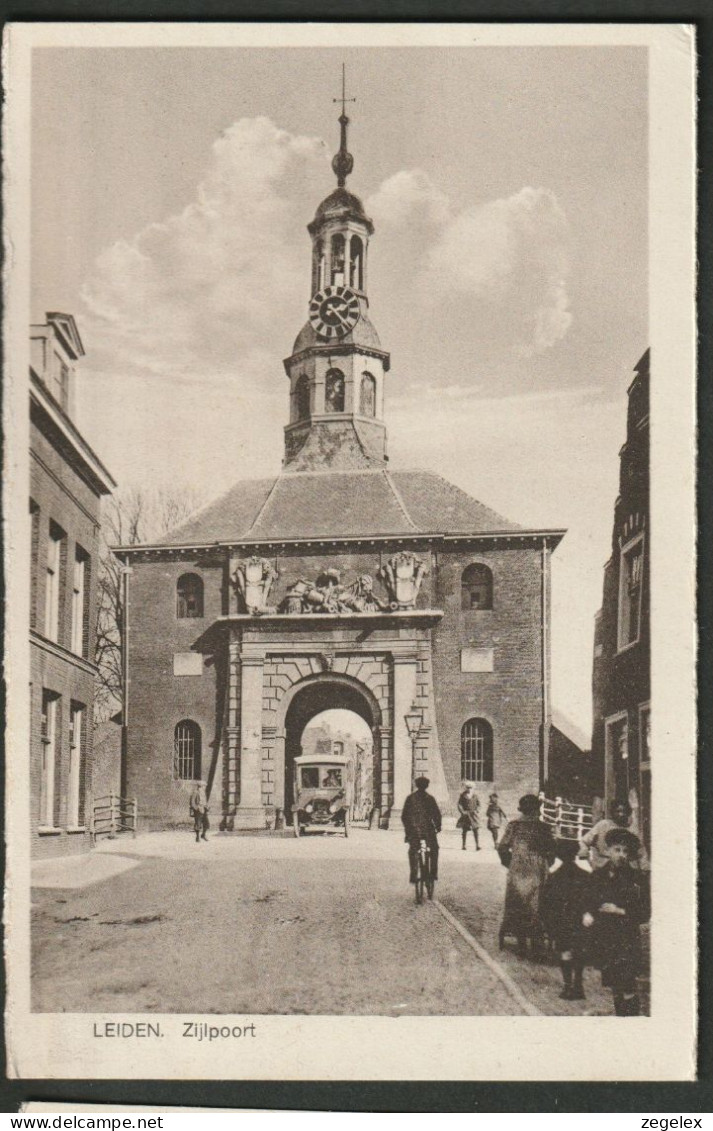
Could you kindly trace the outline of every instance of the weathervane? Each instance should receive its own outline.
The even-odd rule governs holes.
[[[332,99],[333,103],[341,103],[342,112],[339,118],[340,128],[340,148],[332,161],[332,167],[337,177],[338,187],[344,188],[347,176],[352,172],[354,164],[353,156],[347,151],[347,128],[350,120],[346,114],[346,102],[355,102],[357,98],[347,98],[345,90],[345,64],[342,63],[342,92],[341,97]]]

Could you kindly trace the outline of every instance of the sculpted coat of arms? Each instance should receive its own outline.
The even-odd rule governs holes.
[[[402,551],[391,557],[388,562],[381,566],[378,571],[378,575],[388,591],[392,608],[405,609],[414,608],[423,579],[428,572],[425,562],[410,551]]]
[[[276,608],[267,605],[271,588],[278,576],[278,572],[268,559],[253,556],[248,559],[238,563],[233,575],[233,579],[237,590],[239,602],[243,606],[241,610],[251,615],[267,614],[276,612]]]

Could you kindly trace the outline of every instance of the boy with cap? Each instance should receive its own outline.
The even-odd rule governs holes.
[[[558,837],[555,841],[555,854],[562,864],[546,881],[541,903],[541,914],[548,937],[554,942],[559,956],[564,985],[560,997],[565,1000],[583,1000],[585,996],[583,987],[584,945],[583,915],[588,905],[588,892],[592,876],[577,865],[576,858],[579,848],[575,832],[573,838]]]
[[[631,865],[637,858],[639,839],[626,828],[613,828],[606,833],[605,843],[609,858],[608,863],[593,874],[587,895],[587,906],[582,920],[585,928],[592,928],[593,944],[602,976],[602,983],[612,989],[616,1016],[636,1016],[640,1012],[636,986],[636,977],[639,972],[641,957],[639,927],[648,917],[646,892],[640,876]]]

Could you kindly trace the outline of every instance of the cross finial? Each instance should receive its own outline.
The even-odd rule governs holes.
[[[355,102],[356,98],[347,98],[345,91],[345,66],[343,62],[342,67],[342,93],[341,98],[334,98],[333,103],[341,103],[342,112],[339,118],[340,128],[340,149],[333,159],[332,167],[337,177],[338,187],[343,188],[346,182],[346,178],[352,171],[354,163],[352,155],[347,150],[347,128],[350,120],[346,114],[346,102]]]
[[[345,92],[345,64],[342,62],[342,92],[341,97],[333,98],[333,103],[341,103],[342,107],[342,116],[345,117],[346,113],[345,107],[347,102],[355,102],[357,98],[347,98]]]

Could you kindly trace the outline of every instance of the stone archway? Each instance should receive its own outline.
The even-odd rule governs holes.
[[[339,709],[352,711],[365,721],[372,733],[375,781],[380,771],[380,744],[381,710],[378,701],[370,690],[356,679],[344,675],[328,672],[311,676],[293,685],[283,698],[280,713],[280,722],[276,738],[282,753],[276,760],[275,772],[282,777],[283,788],[281,792],[285,814],[290,813],[293,796],[293,760],[301,751],[300,741],[305,728],[312,718],[326,710]]]

